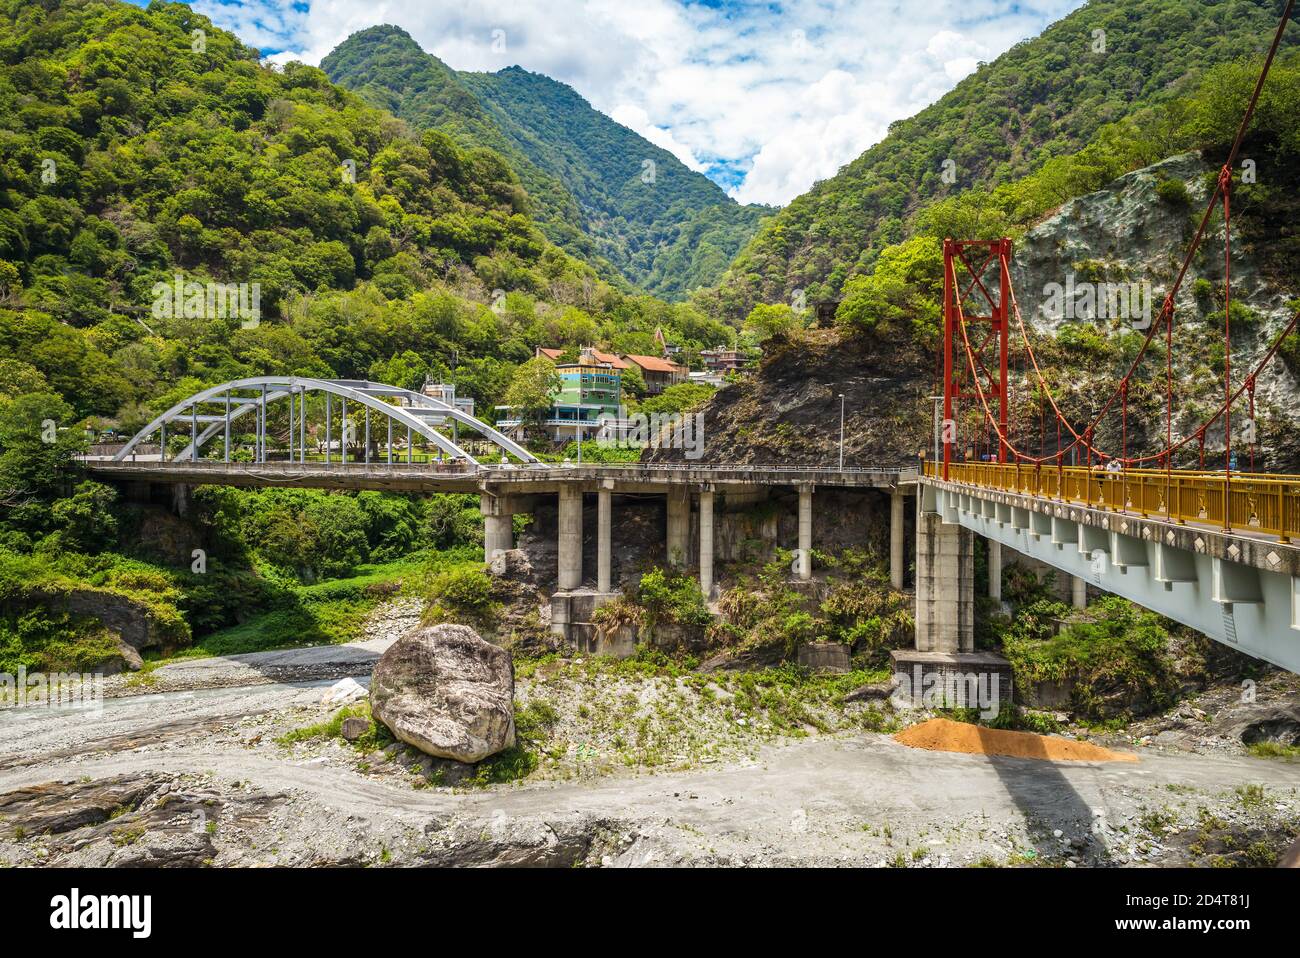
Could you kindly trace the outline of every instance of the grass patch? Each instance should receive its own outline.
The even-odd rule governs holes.
[[[1292,760],[1300,758],[1300,746],[1288,745],[1273,741],[1260,741],[1247,746],[1249,754],[1259,757],[1267,758]]]
[[[441,558],[425,561],[408,558],[390,563],[360,566],[354,576],[306,585],[292,585],[282,607],[259,615],[240,624],[211,633],[171,657],[169,661],[242,654],[314,645],[339,644],[357,639],[367,615],[384,599],[411,591],[413,583],[433,565],[443,565]]]
[[[518,742],[515,745],[477,764],[473,778],[469,780],[472,785],[480,787],[520,780],[531,774],[538,766],[538,758],[534,750]]]
[[[516,661],[516,677],[529,683],[529,705],[516,714],[521,744],[535,749],[548,774],[568,775],[611,770],[617,766],[644,769],[659,767],[690,768],[701,762],[747,753],[757,744],[819,732],[893,731],[900,727],[895,719],[876,705],[844,702],[849,693],[887,678],[887,669],[861,670],[843,674],[815,674],[791,664],[756,671],[703,673],[695,671],[698,662],[688,654],[670,656],[656,649],[642,648],[626,660],[592,656],[570,661],[553,655]],[[571,712],[553,721],[549,703],[538,698],[543,695],[576,703]]]
[[[342,738],[342,726],[345,719],[356,717],[366,719],[370,724],[366,732],[348,744],[360,752],[368,752],[391,745],[395,740],[387,728],[372,718],[369,701],[364,701],[353,705],[346,706],[338,710],[327,720],[287,732],[275,740],[277,744],[287,747],[297,743],[319,739]]]

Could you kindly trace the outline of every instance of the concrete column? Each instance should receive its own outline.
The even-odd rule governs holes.
[[[704,488],[699,494],[699,576],[701,590],[707,601],[710,597],[713,585],[714,539],[713,523],[714,513],[714,490]]]
[[[903,492],[896,488],[891,495],[890,544],[890,572],[891,586],[896,590],[902,590],[904,586],[905,570],[905,501]]]
[[[689,562],[690,516],[690,494],[688,489],[673,487],[667,495],[667,524],[666,547],[669,566],[680,569],[685,568]]]
[[[569,484],[561,487],[558,500],[558,590],[567,591],[580,588],[582,580],[582,516],[583,498],[581,489]]]
[[[990,598],[1000,602],[1002,597],[1002,546],[1000,542],[992,539],[987,539],[988,593]]]
[[[807,581],[811,578],[812,521],[812,500],[813,488],[812,484],[800,485],[798,491],[799,498],[798,505],[798,548],[800,552],[800,558],[798,574],[799,579]]]
[[[1072,579],[1072,600],[1073,606],[1077,609],[1086,609],[1087,605],[1087,585],[1086,580],[1080,577],[1074,576]]]
[[[612,561],[612,489],[601,487],[597,493],[598,515],[598,549],[597,590],[602,593],[609,593],[612,589],[611,577]]]
[[[974,538],[971,532],[956,524],[944,523],[939,515],[918,511],[916,523],[916,650],[949,653],[973,651],[974,639]]]
[[[480,507],[484,520],[484,545],[485,561],[490,561],[494,553],[499,550],[504,551],[513,548],[513,509],[507,497],[482,494],[480,498]]]

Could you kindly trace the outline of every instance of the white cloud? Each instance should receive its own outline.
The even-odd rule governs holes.
[[[608,115],[617,122],[629,128],[653,144],[671,153],[684,165],[697,172],[705,172],[706,167],[698,161],[689,147],[677,141],[670,129],[653,125],[645,109],[635,104],[624,103],[614,107]]]
[[[277,62],[298,58],[314,64],[351,33],[377,23],[394,23],[406,29],[423,47],[457,69],[493,71],[515,64],[568,83],[597,107],[698,170],[728,167],[744,175],[731,194],[743,202],[784,203],[843,166],[884,135],[889,125],[935,100],[978,66],[1081,5],[1083,0],[939,0],[929,4],[884,0],[791,0],[778,6],[759,0],[737,0],[709,6],[665,0],[544,0],[318,0],[300,14],[285,0],[251,0],[244,4],[198,0],[196,8],[256,47],[284,50],[272,58]]]

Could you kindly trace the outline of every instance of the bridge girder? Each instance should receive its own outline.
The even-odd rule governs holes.
[[[969,486],[941,488],[932,481],[922,483],[921,509],[1084,580],[1097,587],[1203,632],[1214,641],[1300,674],[1300,570],[1294,560],[1295,547],[1279,543],[1249,543],[1250,549],[1218,555],[1211,539],[1227,538],[1205,529],[1165,524],[1117,513],[1105,514],[1076,503],[1042,503],[1052,508],[1044,522],[1036,510],[1017,506],[1018,498]]]

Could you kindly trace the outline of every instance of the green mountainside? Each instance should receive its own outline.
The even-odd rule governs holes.
[[[533,351],[540,344],[653,354],[659,327],[698,365],[699,349],[731,342],[736,334],[685,303],[672,304],[603,281],[591,267],[550,242],[529,215],[530,199],[502,155],[435,130],[418,131],[302,64],[263,67],[256,52],[184,4],[80,0],[51,4],[0,0],[0,670],[91,666],[115,656],[115,642],[98,617],[67,611],[58,598],[71,594],[130,607],[162,645],[181,645],[259,615],[256,642],[288,644],[349,638],[374,599],[366,576],[407,576],[414,570],[374,571],[427,548],[445,557],[480,555],[478,515],[457,497],[200,488],[184,522],[123,501],[113,487],[84,479],[70,458],[96,436],[129,436],[182,398],[224,381],[270,374],[376,380],[416,389],[428,378],[453,382],[489,416],[516,383],[536,380]],[[191,283],[247,284],[261,291],[257,321],[231,311],[157,309],[178,276]],[[316,596],[299,591],[307,583],[365,572],[355,583]],[[211,574],[188,572],[195,543],[207,551]],[[288,423],[278,411],[269,427],[283,439]],[[168,433],[170,454],[187,440]]]
[[[893,123],[886,138],[769,219],[705,300],[713,311],[743,318],[755,303],[788,301],[792,290],[803,289],[813,298],[838,296],[849,277],[870,271],[884,248],[911,235],[918,216],[937,202],[967,192],[1012,183],[1054,158],[1067,158],[1096,139],[1102,128],[1132,116],[1138,121],[1137,132],[1146,138],[1170,117],[1148,108],[1167,105],[1190,90],[1208,66],[1260,55],[1269,43],[1284,5],[1278,0],[1095,0],[979,69],[933,105],[910,118]],[[1294,28],[1284,42],[1284,50],[1300,41]],[[1089,183],[1069,196],[1095,189],[1100,183]]]
[[[637,285],[658,295],[676,299],[699,287],[712,285],[771,208],[736,204],[710,179],[687,168],[675,157],[597,111],[569,86],[514,66],[496,73],[458,73],[424,50],[398,26],[377,26],[350,36],[322,61],[322,68],[335,80],[421,129],[440,129],[464,144],[487,146],[507,157],[532,200],[535,217],[550,239],[599,267],[607,265]]]

